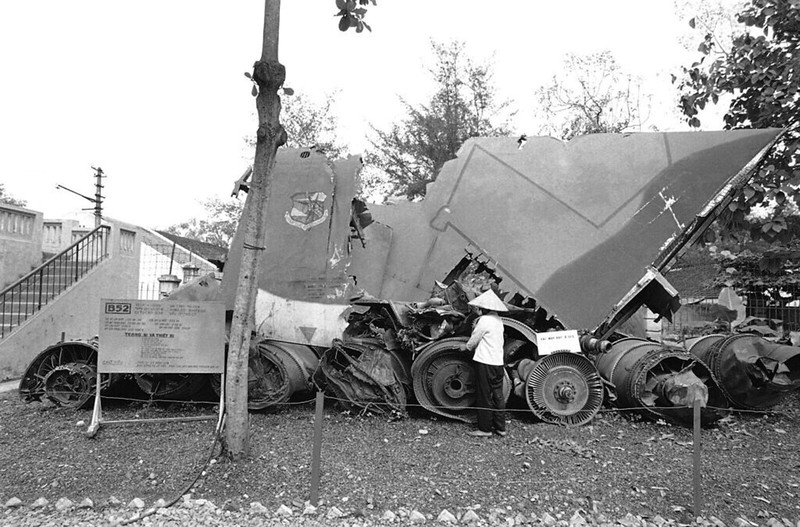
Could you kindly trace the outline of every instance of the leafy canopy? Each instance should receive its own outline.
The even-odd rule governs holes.
[[[701,127],[700,112],[708,105],[718,103],[723,95],[730,97],[730,103],[724,118],[724,129],[777,127],[788,130],[760,167],[756,177],[730,205],[722,220],[729,233],[746,228],[754,239],[785,243],[798,233],[795,223],[786,221],[786,217],[797,213],[797,206],[800,202],[800,116],[798,110],[800,99],[800,0],[751,0],[736,17],[740,25],[733,36],[729,50],[712,32],[706,33],[697,50],[700,56],[690,67],[683,67],[680,78],[674,78],[680,92],[679,107],[692,127]],[[707,27],[700,18],[692,18],[689,22],[692,28]],[[766,212],[761,219],[751,213],[759,209]]]
[[[207,213],[207,217],[202,219],[194,218],[181,223],[170,226],[166,229],[169,233],[201,241],[222,247],[228,247],[235,233],[243,207],[243,203],[235,198],[224,200],[217,198],[211,198],[204,201],[203,205]]]
[[[24,207],[27,205],[27,201],[17,199],[7,194],[5,190],[4,185],[0,182],[0,203],[3,203],[11,205],[20,207]]]
[[[439,43],[432,40],[431,45],[436,65],[429,71],[435,83],[435,92],[426,104],[414,105],[401,99],[406,115],[401,121],[385,131],[372,127],[375,137],[371,139],[372,148],[366,157],[366,163],[379,168],[387,174],[390,188],[393,194],[413,199],[425,196],[427,184],[434,181],[445,162],[454,158],[462,144],[471,137],[509,135],[508,121],[515,113],[508,111],[509,102],[498,100],[492,79],[493,71],[491,62],[477,63],[466,54],[465,46],[462,42]]]

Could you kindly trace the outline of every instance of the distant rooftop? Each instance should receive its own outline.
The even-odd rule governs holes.
[[[228,249],[226,248],[191,238],[180,236],[164,231],[156,231],[157,233],[174,242],[197,255],[220,266],[226,261]]]

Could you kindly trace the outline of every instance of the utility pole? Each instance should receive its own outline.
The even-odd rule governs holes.
[[[95,224],[95,228],[99,227],[102,222],[102,204],[103,200],[102,191],[104,187],[102,184],[102,178],[106,177],[101,167],[91,167],[95,172],[95,198],[90,197],[58,184],[55,188],[65,190],[81,197],[93,203],[94,207],[91,209],[81,209],[84,210],[94,210]]]
[[[95,205],[94,209],[95,223],[95,227],[99,227],[102,222],[102,191],[103,187],[102,182],[102,178],[105,177],[102,168],[98,167],[92,167],[95,172],[96,183],[95,184]]]

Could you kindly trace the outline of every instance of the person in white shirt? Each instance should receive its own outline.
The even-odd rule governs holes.
[[[505,399],[503,385],[505,376],[504,367],[504,327],[498,312],[508,311],[505,305],[492,290],[488,290],[468,303],[477,309],[480,315],[475,323],[470,337],[465,346],[466,350],[474,352],[477,417],[477,430],[470,431],[469,435],[480,437],[491,437],[493,431],[501,436],[507,435],[504,412],[505,408]]]

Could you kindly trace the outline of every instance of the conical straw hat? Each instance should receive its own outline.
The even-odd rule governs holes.
[[[505,305],[491,289],[490,289],[480,295],[467,304],[477,307],[500,312],[504,312],[509,311]]]

